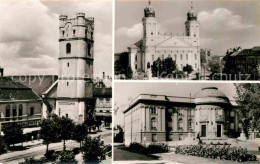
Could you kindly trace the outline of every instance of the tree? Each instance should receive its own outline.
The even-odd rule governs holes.
[[[7,150],[7,146],[3,137],[0,135],[0,155],[6,153],[8,149]]]
[[[119,125],[118,125],[114,127],[114,130],[117,130],[118,128],[118,133],[116,134],[114,138],[114,142],[124,143],[123,142],[124,135],[123,128]]]
[[[221,64],[216,60],[211,60],[208,64],[209,69],[210,67],[211,75],[210,73],[211,80],[213,77],[213,76],[219,73],[221,73],[221,69],[223,69]],[[214,80],[216,80],[215,78]]]
[[[16,123],[9,123],[3,128],[4,138],[4,139],[7,145],[10,147],[10,145],[13,145],[13,147],[15,143],[18,143],[23,142],[24,136],[23,137],[23,132],[21,126]]]
[[[63,149],[65,152],[66,148],[66,140],[68,140],[72,138],[73,130],[75,126],[72,120],[69,118],[63,116],[58,120],[58,124],[60,136],[63,141]]]
[[[242,122],[243,130],[245,133],[247,137],[248,135],[248,131],[250,127],[252,131],[256,129],[257,130],[259,131],[260,129],[260,84],[256,83],[240,83],[235,85],[236,86],[236,90],[237,96],[235,99],[237,103],[241,108],[238,109],[239,118],[240,118]]]
[[[162,61],[159,57],[156,61],[154,61],[151,67],[152,72],[152,76],[155,77],[167,77],[168,75],[172,75],[175,70],[176,72],[176,64],[171,57],[169,57],[167,58],[163,60]]]
[[[185,64],[187,65],[183,67],[183,71],[188,73],[186,74],[188,75],[193,72],[193,69],[191,65],[187,64]]]
[[[81,147],[82,142],[84,139],[88,134],[86,126],[83,124],[79,124],[75,125],[73,132],[73,140],[75,140],[80,143],[80,149]]]
[[[101,140],[100,136],[93,138],[92,138],[89,136],[88,136],[84,139],[82,148],[83,158],[84,162],[89,163],[93,162],[94,163],[100,163],[101,161],[106,159],[106,148],[103,141]]]
[[[46,119],[42,119],[41,123],[40,124],[40,135],[43,140],[43,144],[47,145],[46,146],[46,152],[48,152],[48,148],[50,143],[52,143],[56,141],[60,138],[59,132],[59,128],[57,124],[58,117],[55,115],[53,115]]]

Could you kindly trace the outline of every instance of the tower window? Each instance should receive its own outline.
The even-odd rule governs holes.
[[[76,30],[73,30],[73,34],[75,37]]]
[[[135,61],[137,61],[137,55],[135,55]]]
[[[137,64],[135,64],[135,68],[137,71]]]
[[[88,30],[86,28],[85,31],[85,36],[87,37]]]
[[[67,86],[69,86],[69,82],[67,82]]]
[[[69,63],[67,63],[67,67],[69,67]]]
[[[92,45],[88,44],[88,56],[91,56],[91,46]]]
[[[68,43],[66,45],[66,54],[70,54],[71,52],[71,45],[72,44]]]
[[[64,36],[65,35],[65,31],[62,31],[62,35]]]

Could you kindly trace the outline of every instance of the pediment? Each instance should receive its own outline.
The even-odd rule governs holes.
[[[156,45],[158,47],[192,47],[192,45],[187,41],[183,38],[176,36],[172,36],[174,37],[171,37],[163,41]]]

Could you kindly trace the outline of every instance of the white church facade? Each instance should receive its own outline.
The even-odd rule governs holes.
[[[182,71],[184,66],[188,64],[192,66],[193,70],[193,73],[199,73],[201,69],[200,58],[200,35],[199,31],[200,25],[197,19],[197,15],[192,6],[190,10],[187,14],[187,20],[185,23],[186,30],[186,35],[175,35],[171,34],[169,35],[158,32],[158,24],[157,20],[155,16],[155,9],[151,6],[151,2],[149,0],[149,4],[144,10],[144,16],[142,20],[143,24],[143,35],[142,39],[137,42],[129,47],[128,46],[129,54],[129,64],[134,73],[141,71],[151,74],[151,64],[159,58],[162,60],[170,56],[175,62],[178,70]]]

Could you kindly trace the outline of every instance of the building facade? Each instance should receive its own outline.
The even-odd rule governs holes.
[[[260,47],[258,46],[259,47],[254,47],[250,49],[242,49],[244,50],[239,49],[232,52],[228,52],[226,56],[224,56],[223,60],[225,63],[224,73],[232,75],[232,78],[235,78],[235,76],[239,77],[239,74],[247,74],[253,76],[250,78],[254,78],[253,75],[259,76],[257,72],[260,70],[259,64],[260,62]]]
[[[36,127],[37,127],[41,119],[42,105],[42,99],[36,94],[32,91],[32,89],[18,82],[13,81],[11,78],[7,77],[0,77],[0,135],[1,133],[1,129],[3,129],[6,125],[10,123],[14,123],[14,122],[18,124],[23,128],[24,134],[30,130],[29,128]]]
[[[192,97],[184,97],[160,95],[141,94],[128,106],[124,112],[125,142],[126,146],[133,142],[138,142],[144,144],[148,144],[152,142],[161,142],[182,140],[186,138],[189,132],[191,132],[194,139],[198,134],[202,137],[200,138],[209,140],[214,139],[224,139],[228,137],[237,137],[240,130],[241,125],[235,110],[237,106],[232,104],[228,98],[217,88],[214,87],[204,88]]]
[[[94,56],[93,52],[94,38],[94,18],[86,18],[84,13],[77,13],[75,18],[69,18],[65,15],[60,15],[59,19],[60,21],[59,32],[60,30],[59,49],[58,78],[59,76],[58,82],[56,107],[55,114],[62,116],[68,116],[75,121],[83,122],[86,116],[87,105],[86,103],[88,100],[93,98],[93,84],[92,80],[93,74],[93,64]]]
[[[149,5],[144,9],[144,16],[142,20],[143,24],[143,35],[142,39],[137,42],[129,47],[128,46],[129,54],[129,63],[134,73],[138,71],[144,71],[150,75],[151,73],[151,64],[159,58],[162,60],[170,56],[176,63],[178,70],[182,70],[187,64],[191,65],[194,71],[199,73],[201,69],[200,58],[200,42],[199,23],[197,20],[197,15],[192,6],[190,10],[187,14],[187,20],[185,23],[185,35],[175,35],[171,34],[169,35],[158,32],[158,24],[157,20],[155,16],[155,11],[150,2],[149,1]]]

